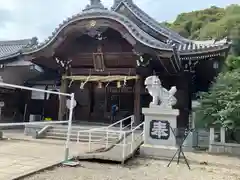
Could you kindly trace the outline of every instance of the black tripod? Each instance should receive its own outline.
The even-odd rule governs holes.
[[[171,126],[171,131],[172,131],[175,137],[176,141],[177,141],[178,138],[181,139],[180,143],[178,144],[180,144],[178,149],[172,158],[167,166],[168,168],[177,154],[178,155],[177,158],[177,163],[178,165],[181,157],[181,153],[182,155],[183,159],[184,157],[185,162],[187,165],[190,171],[190,166],[186,157],[183,151],[183,147],[182,149],[183,144],[187,137],[188,137],[189,133],[193,131],[193,129],[185,130],[187,129],[177,129],[176,128],[177,132],[176,134],[172,128]]]

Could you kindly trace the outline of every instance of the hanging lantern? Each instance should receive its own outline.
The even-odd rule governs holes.
[[[102,87],[102,82],[98,82],[98,84],[97,88],[101,89]]]
[[[215,60],[213,63],[213,67],[214,69],[218,69],[219,67],[219,62]]]
[[[119,80],[117,83],[117,88],[121,88],[121,82]]]

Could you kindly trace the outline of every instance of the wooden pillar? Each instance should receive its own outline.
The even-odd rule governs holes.
[[[190,120],[192,113],[192,98],[193,88],[192,77],[193,75],[190,71],[187,76],[188,82],[188,117]],[[192,128],[190,127],[189,127],[190,125],[188,121],[188,127],[188,128]]]
[[[28,122],[30,118],[30,114],[29,105],[31,105],[31,103],[32,91],[22,90],[23,93],[25,98],[25,104],[23,121],[26,122]]]
[[[135,82],[134,95],[134,113],[135,121],[135,125],[137,125],[141,123],[141,106],[140,102],[141,103],[140,99],[141,95],[141,78],[138,76]]]
[[[177,77],[176,77],[175,81],[177,85],[177,92],[176,97],[177,95],[177,101],[176,108],[179,109],[180,113],[177,119],[177,127],[180,128],[184,128],[188,127],[189,121],[189,116],[191,112],[191,84],[190,77],[188,72],[184,72]]]
[[[62,121],[64,116],[67,111],[66,106],[66,100],[67,100],[66,96],[64,96],[60,95],[59,102],[60,100],[59,104],[58,119],[60,121]],[[66,79],[62,79],[61,82],[60,92],[63,93],[67,93],[68,85],[68,80]]]
[[[41,119],[44,119],[45,117],[44,118],[45,114],[45,107],[47,99],[47,94],[49,94],[45,92],[44,95],[43,105],[42,110]],[[48,85],[46,85],[45,88],[45,90],[48,90]]]

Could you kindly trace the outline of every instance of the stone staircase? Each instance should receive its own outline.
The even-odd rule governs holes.
[[[101,128],[105,127],[103,126],[86,126],[83,125],[79,126],[76,125],[72,126],[72,127],[70,139],[72,141],[87,142],[89,141],[89,132],[87,132],[90,129]],[[50,127],[45,131],[43,136],[40,137],[42,138],[53,139],[62,140],[66,140],[67,136],[67,133],[68,129],[67,125],[54,125]],[[92,132],[91,133],[91,139],[96,143],[101,143],[101,141],[105,141],[107,135],[105,131],[94,131]],[[119,134],[113,132],[108,134],[108,140],[109,144],[115,143],[119,138]],[[78,133],[80,130],[81,132],[78,138]],[[112,127],[112,131],[113,130],[118,128]],[[87,131],[86,132],[82,132],[85,131]]]
[[[91,159],[106,160],[115,161],[123,163],[130,158],[133,157],[136,152],[140,147],[143,142],[144,131],[143,133],[144,122],[135,127],[134,124],[134,116],[132,115],[121,120],[113,124],[106,126],[108,125],[73,125],[71,130],[70,141],[75,141],[77,145],[82,146],[80,143],[87,144],[88,150],[82,154],[76,156],[80,159]],[[31,125],[25,126],[25,135],[30,135],[37,138],[43,138],[63,140],[65,141],[67,139],[68,125],[45,125],[39,126],[41,125]],[[131,122],[125,126],[125,121]]]
[[[109,148],[105,148],[105,150],[103,151],[90,151],[90,153],[79,154],[77,157],[80,160],[104,160],[116,162],[120,162],[123,164],[129,159],[135,155],[135,154],[143,143],[143,135],[144,137],[143,129],[138,128],[143,127],[143,123],[131,130],[127,131],[124,132],[125,135],[116,142]]]

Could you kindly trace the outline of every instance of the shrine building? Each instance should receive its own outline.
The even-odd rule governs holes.
[[[38,43],[37,38],[22,40],[0,42],[0,75],[4,82],[29,86],[43,89],[58,90],[62,92],[74,93],[77,104],[74,110],[74,122],[86,121],[96,123],[110,123],[109,118],[112,104],[117,104],[119,108],[117,120],[134,113],[137,125],[143,120],[141,109],[148,106],[152,99],[144,87],[144,79],[151,75],[158,75],[163,85],[168,90],[172,85],[177,87],[177,103],[174,108],[179,109],[178,127],[187,127],[192,109],[192,103],[198,91],[207,91],[211,83],[219,72],[230,49],[230,43],[225,39],[221,40],[197,41],[187,39],[170,29],[162,25],[140,9],[132,0],[115,0],[110,10],[104,7],[100,0],[91,0],[89,5],[78,14],[74,15],[61,23],[44,42]],[[47,95],[1,88],[1,101],[5,101],[5,107],[12,107],[12,114],[16,113],[25,120],[29,119],[30,115],[38,115],[42,119],[48,117],[59,120],[66,119],[66,99]]]

